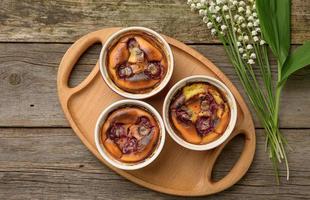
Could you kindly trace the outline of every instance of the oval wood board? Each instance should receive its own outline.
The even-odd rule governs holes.
[[[62,108],[72,128],[86,146],[96,157],[110,168],[122,176],[140,185],[156,191],[175,195],[186,196],[200,196],[213,194],[224,190],[235,184],[246,173],[252,162],[255,151],[255,130],[251,115],[243,99],[235,87],[230,81],[213,63],[196,51],[184,44],[167,36],[163,36],[171,46],[175,61],[175,66],[172,79],[163,91],[155,96],[145,101],[151,104],[161,113],[163,100],[170,87],[179,80],[192,75],[208,75],[216,78],[225,83],[227,87],[231,90],[236,99],[238,106],[238,116],[235,129],[227,141],[214,150],[199,152],[185,149],[176,143],[167,135],[167,140],[161,153],[157,159],[150,165],[142,169],[131,171],[126,171],[114,168],[103,160],[96,148],[94,140],[94,132],[95,124],[100,113],[109,105],[114,102],[123,98],[112,91],[105,83],[100,73],[98,62],[87,78],[74,88],[68,87],[68,80],[74,66],[84,52],[92,45],[99,42],[104,43],[109,36],[121,28],[108,28],[93,32],[88,34],[78,40],[68,49],[61,62],[59,68],[57,80],[58,93]],[[213,167],[217,158],[227,143],[238,134],[244,134],[245,141],[243,150],[238,160],[227,175],[219,181],[213,181],[211,175]]]

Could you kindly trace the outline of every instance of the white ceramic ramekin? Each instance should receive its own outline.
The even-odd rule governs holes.
[[[228,138],[232,132],[235,126],[237,117],[237,107],[236,102],[234,97],[228,88],[220,81],[214,78],[209,76],[204,76],[199,75],[195,76],[191,76],[183,79],[176,83],[170,90],[165,98],[163,108],[163,119],[167,130],[169,134],[173,139],[176,142],[180,145],[188,149],[200,151],[212,149],[218,146],[224,142]],[[178,134],[174,129],[170,122],[169,109],[172,100],[175,95],[180,89],[186,85],[192,83],[196,82],[205,82],[215,86],[226,96],[231,112],[230,121],[223,135],[214,141],[213,142],[201,145],[193,144],[186,141],[180,136]]]
[[[156,159],[160,153],[164,145],[165,139],[165,127],[162,119],[159,113],[150,105],[144,102],[136,100],[121,100],[112,104],[103,111],[100,115],[97,121],[94,133],[95,143],[98,150],[102,157],[111,165],[120,169],[127,170],[134,170],[142,168],[148,165]],[[123,106],[137,106],[145,109],[152,114],[155,118],[158,124],[160,132],[159,136],[158,141],[151,155],[142,161],[137,163],[128,163],[122,162],[116,159],[107,151],[102,143],[101,138],[101,129],[103,124],[111,112]]]
[[[111,89],[118,94],[124,97],[134,99],[144,99],[153,96],[162,90],[166,86],[170,79],[172,75],[174,66],[174,61],[172,52],[170,46],[162,36],[156,32],[150,29],[142,27],[129,27],[120,30],[110,36],[103,46],[100,54],[99,63],[100,70],[104,80]],[[139,32],[150,35],[150,36],[158,41],[162,46],[163,50],[167,57],[168,67],[167,72],[164,78],[159,85],[149,92],[141,94],[137,94],[124,91],[115,84],[109,76],[106,64],[107,54],[110,47],[118,41],[122,36],[129,32]]]

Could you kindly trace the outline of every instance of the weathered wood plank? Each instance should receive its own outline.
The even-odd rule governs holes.
[[[59,63],[63,55],[70,44],[39,44],[17,43],[0,43],[0,50],[0,126],[25,126],[29,127],[36,126],[57,127],[55,126],[65,127],[69,126],[59,106],[56,88],[56,76]],[[283,94],[281,105],[281,119],[280,123],[281,127],[287,128],[298,127],[310,128],[310,112],[308,112],[310,105],[310,92],[309,94],[310,81],[309,77],[310,71],[309,67],[295,74],[288,82]],[[221,45],[195,45],[194,48],[201,52],[223,70],[242,92],[243,91],[235,72],[228,60]],[[96,45],[81,59],[72,76],[72,83],[75,85],[81,81],[87,76],[97,60],[100,49],[100,45]],[[255,119],[258,128],[260,126]]]
[[[185,0],[155,0],[151,1],[143,0],[108,0],[92,1],[88,0],[82,1],[74,1],[70,0],[60,1],[51,1],[39,0],[35,1],[29,0],[22,1],[14,0],[2,0],[0,3],[0,41],[55,42],[72,42],[81,36],[91,31],[97,30],[104,27],[122,26],[122,27],[135,25],[148,27],[185,42],[189,42],[200,43],[198,42],[213,43],[218,41],[211,37],[201,19],[196,13],[192,13],[187,5]],[[310,1],[306,0],[292,0],[292,43],[299,44],[310,39]]]
[[[0,133],[0,199],[115,199],[175,199],[175,197],[157,193],[136,185],[124,179],[100,163],[85,147],[74,134],[72,130],[67,128],[48,128],[44,129],[34,128],[19,129],[11,128],[1,128]],[[264,150],[264,138],[262,130],[257,130],[257,150],[254,161],[249,171],[241,181],[226,191],[207,198],[211,199],[280,199],[305,199],[310,196],[309,168],[310,162],[310,139],[309,130],[292,130],[284,129],[283,132],[294,150],[289,155],[291,174],[291,180],[287,183],[283,175],[281,185],[277,186],[274,179],[272,167]],[[232,165],[232,161],[237,159],[242,147],[242,137],[238,137],[230,143],[218,160],[214,175],[217,179],[224,176]]]

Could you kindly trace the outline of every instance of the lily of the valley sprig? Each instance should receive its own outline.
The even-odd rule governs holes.
[[[211,31],[211,34],[215,36],[216,35],[220,37],[230,36],[229,31],[233,30],[237,39],[238,50],[244,60],[249,64],[254,65],[257,57],[254,49],[253,44],[254,43],[261,45],[265,44],[265,42],[261,36],[261,31],[259,25],[259,20],[255,8],[255,4],[254,0],[248,2],[247,4],[243,1],[232,1],[229,4],[226,0],[209,1],[205,0],[199,1],[188,0],[188,4],[190,4],[192,10],[199,10],[199,15],[203,17],[203,20]]]
[[[223,44],[228,55],[252,104],[261,123],[264,126],[266,135],[266,149],[273,164],[277,180],[279,182],[279,163],[284,162],[287,170],[287,179],[289,179],[289,168],[286,150],[287,148],[287,142],[285,138],[281,133],[279,129],[279,108],[281,92],[285,82],[290,75],[297,70],[305,66],[310,64],[310,42],[308,42],[289,55],[290,34],[289,36],[290,3],[289,0],[203,0],[188,0],[187,2],[192,11],[197,11],[213,36],[217,36]],[[278,76],[276,81],[272,81],[271,66],[269,65],[267,43],[278,61]],[[257,65],[259,70],[253,70]],[[263,81],[258,81],[261,76]]]

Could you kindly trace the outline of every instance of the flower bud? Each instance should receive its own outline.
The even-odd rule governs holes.
[[[238,18],[238,22],[241,23],[244,21],[244,17],[240,16]]]
[[[228,11],[229,9],[227,5],[224,5],[222,9],[224,11]]]
[[[256,28],[259,24],[258,25],[257,21],[256,21],[253,23]]]
[[[243,7],[239,7],[238,10],[238,12],[243,12],[244,10],[244,8]]]
[[[264,39],[263,41],[262,39],[260,42],[260,45],[264,45],[265,43]]]
[[[205,23],[209,23],[207,22],[209,21],[207,16],[204,16],[203,18],[203,22]]]
[[[196,8],[196,6],[193,2],[190,6],[190,7],[193,12]]]
[[[222,20],[222,17],[218,16],[217,18],[216,16],[216,20],[219,24]]]
[[[254,36],[253,39],[256,43],[259,39],[257,36]]]
[[[200,9],[202,7],[201,3],[197,3],[196,6],[197,9]]]
[[[199,15],[202,16],[203,16],[205,12],[203,11],[205,10],[201,9],[199,11]]]
[[[216,29],[211,29],[211,34],[214,35],[216,34]]]
[[[255,63],[253,59],[249,59],[247,63],[251,65],[255,64]]]
[[[256,58],[256,54],[255,53],[251,53],[250,58],[255,59]]]
[[[209,29],[212,28],[212,24],[213,23],[209,22],[208,21],[207,26]]]
[[[245,6],[245,2],[244,1],[240,1],[239,4],[241,6]]]
[[[246,11],[246,15],[248,16],[251,15],[251,12],[248,8]]]

